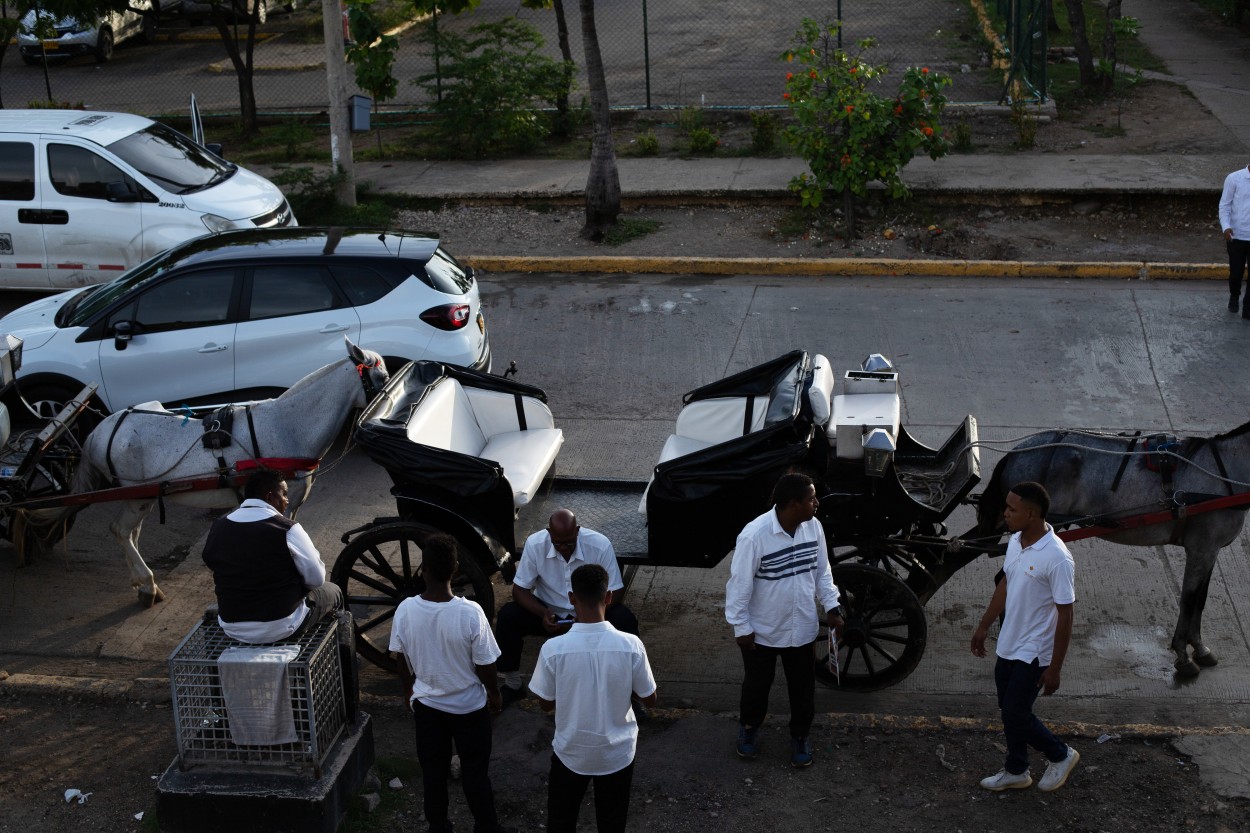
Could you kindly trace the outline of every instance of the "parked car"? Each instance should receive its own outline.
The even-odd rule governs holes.
[[[254,8],[258,24],[265,24],[269,14],[278,11],[291,12],[295,4],[287,0],[186,0],[182,5],[183,14],[192,26],[211,20],[212,6],[219,5],[226,13],[229,20],[242,23],[246,21]]]
[[[167,126],[136,115],[68,110],[0,110],[0,288],[48,289],[77,287],[104,281],[187,239],[232,228],[282,226],[296,222],[282,192],[268,180],[232,163]]]
[[[100,405],[108,412],[154,400],[171,407],[201,407],[275,396],[314,369],[341,358],[344,336],[383,355],[392,370],[413,359],[429,359],[489,371],[492,354],[474,273],[441,248],[437,238],[408,232],[303,227],[228,231],[184,243],[103,285],[66,292],[33,302],[0,319],[0,331],[24,340],[18,385],[24,397],[44,416],[79,391],[84,382],[98,381]]]
[[[155,33],[160,13],[174,10],[180,3],[173,0],[133,0],[130,8],[117,12],[111,12],[98,21],[65,17],[54,20],[52,14],[46,11],[31,10],[21,19],[16,39],[23,62],[29,65],[39,64],[46,55],[50,59],[61,59],[83,54],[92,54],[98,62],[107,62],[112,58],[114,46],[136,36],[149,42]],[[51,32],[41,32],[37,22],[41,17],[50,28]]]

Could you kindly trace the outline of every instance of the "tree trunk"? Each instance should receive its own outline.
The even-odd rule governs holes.
[[[1059,32],[1060,28],[1054,13],[1054,0],[1045,0],[1045,10],[1047,30],[1050,32]]]
[[[854,195],[850,188],[845,188],[842,193],[843,201],[843,213],[845,224],[845,247],[849,248],[855,236]]]
[[[1108,94],[1114,91],[1116,78],[1117,52],[1116,26],[1122,15],[1121,10],[1122,0],[1108,0],[1106,12],[1105,28],[1103,42],[1103,57],[1111,72],[1101,76],[1100,81],[1103,92]]]
[[[557,20],[558,44],[563,59],[566,63],[566,79],[571,80],[573,60],[571,51],[567,21],[563,4],[563,0],[553,0],[553,6]],[[556,127],[555,132],[559,135],[568,135],[571,129],[569,110],[568,86],[567,82],[556,98],[555,104],[557,112]]]
[[[1078,63],[1081,87],[1088,90],[1095,88],[1098,82],[1094,67],[1087,31],[1082,0],[1064,0],[1068,15],[1068,19]]]
[[[255,16],[249,19],[246,37],[246,56],[240,53],[237,29],[232,32],[223,7],[217,3],[211,7],[210,16],[214,26],[217,30],[235,71],[240,97],[240,129],[245,136],[254,135],[258,129],[258,117],[253,82],[253,52],[255,40]]]
[[[599,242],[608,229],[615,224],[620,211],[621,193],[611,128],[610,111],[604,71],[594,18],[594,0],[579,0],[582,20],[582,33],[589,90],[593,131],[590,170],[586,188],[586,223],[581,232],[582,237]]]

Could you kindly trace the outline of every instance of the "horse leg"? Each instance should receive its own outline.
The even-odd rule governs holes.
[[[1201,665],[1214,665],[1216,660],[1213,654],[1201,641],[1201,618],[1208,591],[1210,579],[1218,549],[1192,549],[1186,548],[1186,563],[1181,590],[1177,623],[1171,642],[1171,646],[1176,655],[1175,667],[1178,677],[1193,677],[1199,674]],[[1188,647],[1194,646],[1194,658],[1189,658]]]
[[[126,502],[116,520],[110,526],[110,530],[123,548],[130,574],[132,588],[136,590],[140,605],[148,609],[165,598],[155,581],[154,574],[144,561],[138,548],[138,544],[142,523],[152,507],[151,502]]]
[[[296,516],[298,511],[309,497],[313,483],[314,477],[313,473],[306,477],[295,481],[288,481],[288,485],[293,482],[297,485],[290,489],[288,496],[289,500],[288,515],[292,521],[296,520]]]

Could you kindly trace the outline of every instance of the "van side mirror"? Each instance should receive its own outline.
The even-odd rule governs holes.
[[[108,202],[135,202],[139,200],[139,194],[124,181],[114,181],[106,183],[106,193]]]
[[[223,147],[221,143],[207,143],[205,146],[208,150],[220,158],[224,160]]]
[[[123,351],[126,349],[128,342],[133,338],[133,324],[129,321],[118,321],[113,325],[114,345],[116,350]]]

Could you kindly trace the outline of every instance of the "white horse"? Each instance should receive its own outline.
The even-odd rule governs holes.
[[[145,406],[132,412],[120,411],[109,416],[88,435],[73,483],[74,494],[111,487],[158,483],[187,478],[206,478],[219,473],[219,454],[228,467],[253,458],[323,459],[354,408],[362,408],[389,378],[382,358],[347,341],[348,357],[314,371],[276,398],[252,403],[250,422],[242,412],[237,413],[230,431],[232,443],[219,451],[203,448],[203,420]],[[121,509],[110,529],[125,551],[132,584],[142,605],[148,608],[165,597],[137,548],[142,524],[157,502],[157,497],[119,501]],[[166,502],[201,508],[234,508],[240,499],[232,488],[170,493],[163,498]],[[311,489],[313,478],[310,474],[300,488],[292,488],[290,512],[292,518]],[[40,527],[49,522],[47,510],[39,512]],[[59,510],[58,524],[72,510]]]

